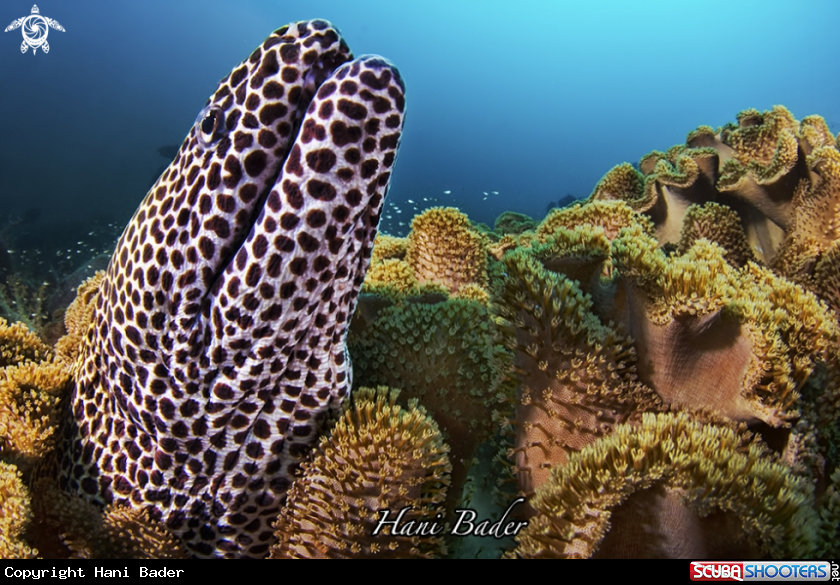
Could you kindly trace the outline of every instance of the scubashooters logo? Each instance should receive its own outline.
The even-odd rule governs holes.
[[[691,561],[690,577],[691,581],[794,581],[798,582],[835,580],[837,564],[825,561]]]
[[[7,32],[21,28],[23,37],[23,41],[20,47],[22,53],[26,53],[31,46],[34,55],[40,47],[44,53],[48,53],[50,48],[47,39],[49,27],[65,33],[65,30],[57,21],[40,15],[37,5],[33,5],[30,16],[20,18],[14,21],[3,32]]]

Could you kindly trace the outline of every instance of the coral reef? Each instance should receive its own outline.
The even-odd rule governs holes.
[[[638,383],[634,365],[635,355],[631,340],[619,334],[613,327],[603,324],[591,311],[592,302],[582,291],[575,280],[546,269],[533,257],[533,251],[522,250],[505,256],[509,276],[502,295],[500,315],[505,321],[505,339],[509,348],[515,355],[521,381],[517,396],[515,457],[520,490],[527,495],[547,479],[551,466],[565,463],[570,453],[577,451],[606,433],[636,410],[637,404],[655,401],[655,396]]]
[[[71,389],[72,379],[66,363],[55,358],[38,362],[27,361],[20,364],[0,369],[0,456],[28,473],[45,455],[53,449],[59,413],[57,409],[59,401]]]
[[[656,415],[646,412],[638,425],[626,424],[615,427],[608,436],[572,455],[566,464],[553,468],[549,482],[539,489],[530,503],[538,512],[518,538],[517,557],[586,558],[592,557],[679,558],[762,558],[812,557],[817,551],[816,535],[820,521],[814,508],[812,487],[803,479],[791,475],[787,466],[769,461],[763,448],[755,442],[747,443],[742,430],[725,425],[705,424],[685,413]]]
[[[447,451],[436,423],[412,398],[405,409],[396,403],[398,391],[382,387],[375,390],[362,388],[355,391],[352,404],[339,419],[328,438],[322,438],[311,461],[304,464],[301,477],[290,491],[287,503],[275,527],[278,541],[272,548],[271,558],[428,558],[445,552],[441,536],[393,534],[390,526],[384,525],[381,534],[373,535],[382,519],[393,521],[404,507],[411,507],[400,519],[401,526],[418,526],[422,522],[438,521],[442,525],[443,504],[450,468]],[[386,519],[384,509],[390,512]]]
[[[384,299],[391,303],[399,303],[408,298],[422,298],[439,300],[452,297],[479,301],[490,305],[489,283],[491,270],[488,258],[489,242],[487,236],[472,225],[466,215],[453,208],[434,207],[426,210],[412,220],[411,230],[405,239],[380,234],[375,241],[370,268],[362,289],[362,293]]]
[[[815,533],[838,521],[834,492],[823,501],[814,493],[835,472],[836,460],[830,453],[840,410],[840,329],[836,315],[836,273],[837,155],[818,116],[797,122],[783,107],[763,114],[752,111],[739,114],[739,124],[716,131],[703,127],[690,134],[686,145],[643,157],[639,172],[625,163],[608,172],[585,205],[552,212],[536,229],[533,241],[509,248],[503,258],[509,270],[498,308],[521,382],[516,397],[516,440],[511,451],[522,494],[531,494],[532,526],[520,536],[517,556],[718,556],[730,549],[757,556],[820,555]],[[731,476],[725,488],[692,470],[711,455],[692,459],[676,439],[644,434],[649,426],[662,427],[663,416],[680,417],[678,436],[713,434],[717,446],[724,428],[741,442],[754,435],[749,471],[773,469],[774,476],[796,484],[782,489],[795,502],[757,515],[763,498],[777,507],[781,479],[749,479],[759,492],[748,490],[743,474]],[[725,527],[743,535],[737,542],[722,543],[714,535]],[[728,491],[734,498],[723,502],[707,496]],[[624,470],[645,471],[631,480]],[[720,458],[723,468],[738,457]],[[650,442],[646,447],[636,443],[644,435]]]
[[[286,507],[266,509],[238,545],[270,548],[272,558],[443,556],[444,540],[372,534],[382,508],[413,507],[405,521],[444,520],[455,506],[513,496],[510,492],[475,494],[505,480],[487,454],[501,452],[513,477],[513,488],[529,499],[519,510],[530,522],[507,554],[514,557],[663,557],[818,558],[838,555],[840,516],[840,162],[836,141],[817,115],[800,120],[779,105],[768,112],[745,111],[723,129],[697,128],[684,144],[608,170],[588,200],[550,211],[538,225],[512,213],[499,217],[495,232],[483,231],[455,208],[432,208],[415,218],[407,238],[377,236],[346,339],[354,368],[353,389],[329,435],[330,416],[314,417],[325,435],[297,456],[304,462],[289,489]],[[99,335],[95,300],[109,294],[105,279],[86,282],[65,317],[67,336],[52,350],[20,325],[0,324],[0,509],[15,525],[0,526],[0,553],[30,555],[50,550],[49,530],[66,557],[175,557],[184,554],[148,503],[124,501],[101,510],[78,497],[60,494],[36,472],[51,456],[57,403],[66,391],[70,361],[85,360],[85,339]],[[255,520],[247,508],[230,498],[230,523],[239,527]],[[247,335],[242,312],[218,314],[222,324]],[[184,454],[179,478],[202,478]],[[288,351],[281,358],[310,367],[311,358]],[[230,551],[219,541],[219,556]]]
[[[176,558],[184,554],[180,544],[143,510],[111,507],[104,511],[76,497],[61,493],[54,481],[54,452],[56,435],[62,411],[61,402],[66,403],[72,384],[71,359],[77,354],[82,332],[90,321],[90,304],[98,282],[93,280],[80,289],[75,308],[66,315],[68,334],[56,344],[68,351],[67,355],[56,355],[22,323],[8,325],[0,319],[0,343],[3,366],[0,370],[0,558],[25,558],[39,555],[56,558]],[[23,484],[36,484],[31,495]]]
[[[692,205],[686,211],[677,248],[678,254],[685,254],[693,244],[701,239],[705,239],[718,245],[724,250],[726,260],[730,265],[739,268],[756,259],[748,243],[738,214],[730,208],[713,202],[709,202],[702,205]]]
[[[75,363],[81,350],[83,337],[89,327],[93,321],[95,305],[95,299],[105,275],[105,271],[99,271],[79,285],[76,296],[66,309],[64,319],[66,333],[55,344],[55,353],[68,363]]]

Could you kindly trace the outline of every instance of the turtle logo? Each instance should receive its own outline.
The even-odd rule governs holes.
[[[3,32],[8,32],[22,27],[23,42],[20,47],[22,53],[26,53],[30,46],[33,50],[34,55],[40,47],[44,53],[49,53],[49,46],[47,39],[49,27],[50,27],[65,33],[65,30],[57,21],[40,15],[37,5],[33,5],[30,15],[13,21]]]

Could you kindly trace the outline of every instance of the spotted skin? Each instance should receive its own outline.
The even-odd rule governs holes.
[[[151,507],[196,556],[208,557],[262,557],[272,542],[272,526],[298,466],[321,431],[326,415],[337,409],[351,387],[351,367],[345,344],[347,327],[364,277],[401,135],[405,90],[397,69],[379,56],[353,58],[335,27],[324,21],[309,21],[280,28],[219,83],[174,160],[143,201],[119,241],[97,299],[95,317],[84,341],[70,413],[64,427],[67,449],[62,458],[62,486],[100,503],[122,502]]]

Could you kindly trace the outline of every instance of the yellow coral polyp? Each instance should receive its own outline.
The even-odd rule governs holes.
[[[645,413],[639,425],[627,424],[617,426],[612,433],[569,457],[568,461],[552,470],[550,479],[529,502],[538,513],[517,539],[518,546],[514,554],[521,557],[590,557],[597,554],[604,556],[687,556],[692,557],[734,546],[778,557],[813,555],[819,544],[813,540],[819,521],[813,507],[812,487],[803,479],[792,476],[786,466],[773,462],[767,453],[754,444],[749,444],[731,427],[701,423],[685,413],[665,414]],[[646,520],[664,521],[657,528],[659,539],[633,539],[632,520],[643,501]],[[721,535],[716,523],[703,518],[718,518],[715,513],[727,515],[730,528],[737,529]]]
[[[188,558],[183,545],[159,522],[153,519],[148,510],[120,505],[109,505],[102,509],[79,496],[61,492],[48,480],[42,479],[37,482],[37,501],[43,510],[44,519],[58,535],[69,551],[71,558],[82,559],[171,559]]]
[[[29,494],[21,479],[21,474],[14,465],[0,461],[0,558],[7,559],[34,558],[37,554],[37,550],[31,548],[23,539],[24,533],[32,518]]]
[[[452,293],[457,292],[461,286],[472,283],[481,286],[487,286],[487,241],[485,237],[473,229],[467,217],[457,209],[436,207],[428,209],[413,219],[407,242],[406,261],[412,268],[419,284],[436,283],[443,285]]]
[[[648,219],[634,212],[630,205],[623,201],[604,201],[596,200],[583,205],[577,204],[567,208],[552,210],[536,229],[536,236],[542,242],[552,236],[557,229],[562,228],[573,230],[579,226],[587,225],[593,228],[602,228],[606,238],[610,240],[614,239],[622,228],[639,224],[646,233],[653,234],[653,225]]]
[[[52,360],[37,363],[27,362],[17,366],[8,366],[0,371],[0,455],[28,470],[53,447],[53,437],[58,422],[55,410],[61,396],[69,390],[72,381],[68,365],[62,361]]]
[[[50,349],[33,333],[24,324],[19,322],[10,324],[4,319],[0,317],[0,367],[16,364],[27,361],[39,361],[48,357],[51,353]]]
[[[322,438],[311,461],[304,464],[301,476],[290,490],[287,503],[276,525],[277,544],[271,548],[271,558],[351,558],[366,557],[427,558],[444,552],[442,540],[438,537],[394,535],[387,529],[376,536],[372,535],[380,518],[378,511],[388,509],[394,514],[406,506],[412,506],[402,521],[419,522],[434,518],[442,510],[450,468],[447,451],[436,424],[413,399],[406,409],[396,404],[398,391],[381,387],[377,389],[360,389],[354,393],[353,403],[346,408],[328,438]]]
[[[704,238],[715,243],[724,249],[727,262],[734,267],[740,267],[756,258],[742,227],[740,219],[735,211],[728,207],[712,202],[701,205],[693,205],[689,207],[686,213],[678,245],[678,251],[683,254],[699,239]]]
[[[634,211],[641,212],[648,210],[655,202],[648,197],[644,189],[644,176],[640,173],[629,163],[622,163],[610,169],[598,183],[590,196],[590,201],[622,201],[629,205]]]
[[[379,232],[374,241],[373,250],[371,256],[371,264],[372,266],[381,261],[391,259],[403,259],[406,253],[407,243],[406,238],[395,237]]]
[[[362,292],[369,293],[387,294],[391,289],[397,294],[406,295],[417,292],[419,284],[410,265],[402,259],[385,259],[371,265],[364,282]]]
[[[56,354],[68,363],[73,364],[79,354],[83,337],[92,321],[95,307],[95,301],[102,281],[105,275],[105,271],[99,271],[77,287],[77,295],[65,312],[65,326],[67,333],[56,342],[55,349]]]

